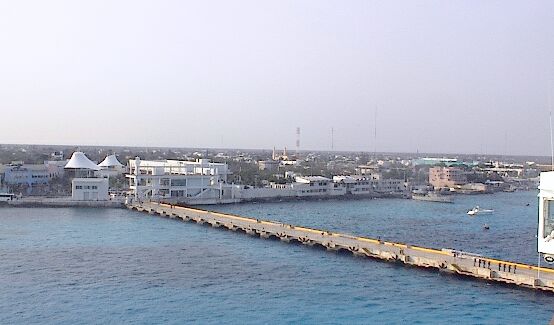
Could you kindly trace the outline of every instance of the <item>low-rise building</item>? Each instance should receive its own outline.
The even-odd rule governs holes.
[[[206,159],[199,159],[195,161],[164,160],[160,161],[143,161],[138,158],[129,161],[129,172],[126,176],[129,180],[129,187],[135,199],[150,199],[171,200],[190,203],[199,202],[211,202],[216,203],[236,200],[237,187],[227,183],[228,167],[226,163],[214,163]]]
[[[108,188],[109,188],[108,179],[106,178],[74,178],[72,181],[72,200],[79,201],[104,201],[109,199]]]
[[[450,188],[463,185],[468,182],[464,171],[458,168],[454,167],[433,167],[429,169],[429,183],[436,188]]]
[[[45,164],[25,164],[21,162],[15,162],[11,164],[4,166],[3,171],[2,183],[6,186],[25,192],[27,194],[40,194],[47,188],[52,178],[59,176],[60,173],[56,166]]]
[[[72,177],[72,200],[79,201],[104,201],[109,199],[109,184],[107,178],[100,178],[94,177],[94,173],[101,169],[82,152],[76,150],[72,155],[68,162],[65,164],[64,169],[69,171]]]
[[[54,177],[53,173],[49,170],[48,166],[43,164],[13,164],[6,167],[4,171],[4,183],[11,185],[27,185],[31,186],[36,185],[42,185],[47,184],[52,177]]]
[[[346,188],[346,193],[354,195],[386,195],[390,194],[395,195],[403,194],[407,191],[404,180],[400,179],[390,179],[382,178],[379,173],[370,173],[372,174],[360,175],[342,175],[333,177],[333,181]]]
[[[357,195],[369,195],[375,193],[374,186],[374,177],[371,175],[340,175],[333,177],[333,182],[342,185],[346,190],[346,194]]]
[[[384,194],[401,194],[407,192],[407,188],[403,179],[379,179],[379,180],[375,182],[375,190],[377,193]]]

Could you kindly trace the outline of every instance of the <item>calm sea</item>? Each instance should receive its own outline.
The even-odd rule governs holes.
[[[546,324],[554,315],[554,295],[473,280],[361,258],[327,252],[307,247],[260,239],[232,232],[124,210],[96,209],[23,209],[1,208],[0,213],[0,324],[60,323],[65,324],[100,323],[176,324],[191,323],[292,323],[315,324],[335,323],[508,324]],[[208,208],[255,217],[440,248],[453,248],[505,259],[537,264],[536,225],[537,204],[536,191],[477,196],[460,196],[451,204],[385,199],[380,200],[330,201],[229,205]],[[495,214],[471,218],[464,213],[475,205],[495,209]],[[485,222],[491,227],[488,231],[482,229]]]

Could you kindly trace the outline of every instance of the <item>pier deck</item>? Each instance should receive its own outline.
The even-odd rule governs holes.
[[[256,219],[192,208],[175,206],[161,203],[134,203],[126,206],[130,209],[187,221],[192,221],[202,224],[207,223],[214,227],[224,227],[230,230],[243,232],[263,238],[274,237],[287,242],[296,241],[309,246],[320,245],[329,250],[345,250],[357,255],[426,268],[432,268],[461,275],[497,282],[505,283],[535,289],[554,292],[554,269],[546,268],[489,258],[474,254],[448,249],[434,249],[417,246],[337,233],[276,222]]]

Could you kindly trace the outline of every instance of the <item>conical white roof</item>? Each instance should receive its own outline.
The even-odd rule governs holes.
[[[111,154],[113,155],[109,155],[97,166],[102,167],[121,167],[123,166],[117,159],[115,154]]]
[[[82,152],[77,151],[72,154],[72,155],[69,161],[65,166],[64,168],[67,169],[81,169],[96,170],[100,170],[100,167],[87,158],[85,154]]]

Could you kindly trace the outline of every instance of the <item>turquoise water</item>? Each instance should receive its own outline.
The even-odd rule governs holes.
[[[534,291],[464,279],[453,276],[268,240],[264,240],[224,230],[122,210],[94,209],[20,209],[2,208],[0,212],[0,324],[61,323],[65,324],[98,323],[180,323],[307,323],[311,324],[334,323],[382,323],[495,324],[516,323],[547,324],[554,312],[554,296]],[[453,247],[492,256],[528,262],[535,262],[536,192],[515,193],[456,198],[456,204],[448,205],[402,200],[325,201],[219,206],[219,210],[263,218],[436,247]],[[465,211],[476,204],[497,210],[492,216],[466,217]],[[481,228],[486,221],[492,227],[488,232]]]

